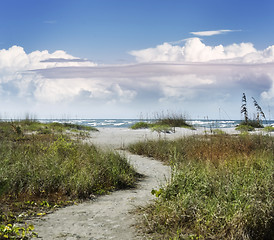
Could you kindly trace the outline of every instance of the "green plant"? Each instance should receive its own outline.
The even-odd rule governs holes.
[[[160,140],[134,144],[129,149],[135,153],[148,155],[170,164],[172,168],[171,178],[166,187],[151,192],[158,197],[155,203],[141,210],[145,217],[142,227],[153,239],[230,239],[270,239],[273,235],[274,213],[273,204],[274,188],[273,173],[274,169],[273,154],[273,137],[260,135],[242,135],[238,136],[222,135],[209,135],[207,136],[193,136],[174,141]]]
[[[176,113],[170,114],[165,114],[161,113],[163,114],[157,114],[155,124],[158,125],[167,125],[167,126],[175,128],[176,127],[193,127],[189,124],[188,124],[185,116],[181,114],[174,114]]]
[[[195,128],[189,124],[188,124],[185,116],[178,114],[166,114],[168,115],[162,114],[156,114],[155,119],[150,122],[151,123],[140,121],[142,122],[138,122],[131,126],[131,129],[136,129],[149,128],[153,131],[157,131],[158,133],[165,132],[175,132],[175,128],[178,127],[188,128],[194,130],[195,130]]]
[[[274,132],[274,127],[272,126],[266,126],[266,128],[265,126],[263,130],[267,132]]]
[[[225,131],[224,131],[220,129],[214,129],[212,130],[213,134],[218,135],[222,135],[226,134]]]
[[[254,128],[263,128],[262,122],[260,118],[261,115],[266,120],[265,115],[260,106],[255,99],[255,98],[252,97],[254,105],[257,111],[257,113],[255,119],[251,120],[249,119],[248,115],[247,106],[247,102],[245,93],[243,93],[242,100],[241,112],[244,116],[244,121],[243,121],[238,125],[240,126],[244,125],[246,126],[250,126]],[[241,127],[237,130],[242,130],[246,131],[248,128],[249,127],[245,127],[241,128]],[[252,130],[247,130],[250,131]]]
[[[161,124],[157,125],[159,124],[154,124],[151,128],[151,130],[157,132],[159,135],[159,137],[161,133],[171,133],[173,131],[171,127],[168,125],[163,125]]]
[[[31,235],[29,227],[21,228],[17,228],[17,224],[21,223],[23,219],[33,216],[41,216],[61,206],[65,206],[71,204],[76,200],[87,199],[94,195],[103,194],[113,190],[133,187],[139,176],[129,164],[126,158],[115,152],[101,150],[92,145],[83,142],[68,134],[64,135],[54,127],[65,129],[78,128],[75,126],[68,125],[64,126],[39,123],[32,121],[21,121],[17,122],[13,121],[12,124],[20,127],[20,134],[12,126],[10,122],[0,122],[0,225],[4,226],[0,238],[1,239],[7,236],[11,239],[18,233],[22,234],[20,239],[26,239],[26,235]],[[25,238],[21,237],[25,234]]]
[[[247,102],[245,93],[243,93],[242,100],[241,112],[244,116],[244,121],[246,125],[248,122],[248,115],[247,106]]]
[[[253,126],[249,125],[238,125],[235,129],[242,132],[249,131],[254,131],[255,129]]]
[[[266,118],[264,113],[262,109],[255,99],[255,98],[252,97],[254,105],[257,111],[257,113],[256,118],[259,123],[260,123],[260,114],[266,121]]]
[[[146,122],[141,122],[143,121],[139,122],[138,122],[132,125],[130,128],[135,130],[136,129],[146,129],[150,127],[150,124]]]
[[[27,225],[24,227],[20,227],[12,224],[9,224],[5,225],[0,225],[0,239],[29,239],[33,237],[37,237],[38,236],[37,233],[33,232],[34,228],[34,226],[32,225]]]

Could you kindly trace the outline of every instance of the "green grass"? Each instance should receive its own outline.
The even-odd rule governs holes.
[[[274,127],[272,126],[267,126],[266,128],[265,126],[263,130],[267,132],[274,132]]]
[[[252,126],[248,125],[238,125],[238,127],[237,125],[235,129],[242,132],[253,131],[256,129]]]
[[[166,114],[168,115],[161,114],[157,114],[155,120],[151,120],[151,122],[146,122],[142,121],[138,122],[131,126],[131,129],[144,129],[149,128],[153,130],[154,131],[160,132],[165,131],[163,132],[169,131],[174,131],[174,128],[177,127],[189,128],[194,130],[194,128],[189,124],[188,124],[186,119],[184,115],[178,114]]]
[[[151,191],[158,197],[155,203],[141,210],[144,218],[140,228],[153,239],[247,239],[273,239],[274,213],[274,207],[273,203],[274,189],[273,173],[274,169],[273,152],[274,146],[273,137],[258,135],[242,135],[238,136],[222,135],[214,135],[212,136],[194,136],[173,141],[160,140],[134,144],[129,147],[131,151],[138,154],[142,154],[159,159],[172,166],[172,177],[167,186]]]
[[[186,127],[188,128],[193,127],[189,124],[188,124],[185,116],[181,114],[166,114],[168,115],[161,114],[163,115],[158,115],[157,119],[155,123],[155,125],[166,125],[172,127]]]
[[[21,122],[0,122],[0,235],[0,239],[5,238],[4,235],[11,238],[16,236],[21,239],[24,230],[17,229],[15,223],[19,222],[23,222],[26,217],[43,215],[61,206],[67,205],[79,200],[88,199],[96,195],[104,194],[110,191],[127,188],[135,186],[138,175],[128,163],[127,159],[117,153],[109,151],[103,151],[92,145],[86,144],[79,140],[72,140],[69,135],[60,133],[60,129],[80,129],[75,125],[45,124],[41,124],[35,121],[30,122],[19,121]],[[32,234],[32,227],[26,226],[24,231],[30,230],[28,235]],[[46,133],[40,132],[40,128],[50,130]],[[16,231],[20,232],[18,237]],[[31,131],[36,131],[33,135]],[[84,127],[84,131],[88,130]]]
[[[67,131],[72,131],[76,130],[81,131],[99,131],[96,128],[88,126],[74,124],[68,123],[60,123],[56,122],[48,123],[42,123],[36,120],[31,120],[28,119],[24,120],[20,120],[8,122],[1,122],[1,127],[2,129],[8,127],[8,128],[12,127],[16,132],[16,128],[20,131],[21,129],[21,132],[36,132],[40,134],[46,134],[56,132],[63,133]]]
[[[261,122],[262,121],[256,120],[249,120],[246,122],[247,121],[243,121],[234,129],[241,131],[254,131],[256,127],[257,128],[264,128],[264,127]]]
[[[150,127],[151,125],[151,124],[146,122],[140,121],[142,122],[138,122],[132,125],[130,128],[134,130],[139,129],[146,129]]]

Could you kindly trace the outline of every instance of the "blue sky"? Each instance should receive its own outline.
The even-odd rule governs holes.
[[[254,1],[216,0],[78,0],[0,0],[0,114],[4,117],[16,117],[27,113],[42,117],[63,117],[61,116],[100,118],[138,118],[141,112],[147,114],[157,111],[167,111],[184,112],[192,118],[240,118],[241,93],[246,92],[248,98],[254,96],[271,119],[274,114],[274,75],[273,71],[274,59],[274,33],[272,29],[274,24],[274,1],[269,0]]]

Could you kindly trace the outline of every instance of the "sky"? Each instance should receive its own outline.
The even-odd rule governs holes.
[[[0,0],[0,118],[21,118],[28,115],[38,118],[133,118],[148,117],[160,112],[171,113],[184,113],[188,118],[233,119],[243,119],[240,112],[242,93],[246,93],[250,118],[257,112],[253,105],[252,96],[256,99],[268,119],[274,119],[274,0],[268,0],[191,0],[5,0]]]

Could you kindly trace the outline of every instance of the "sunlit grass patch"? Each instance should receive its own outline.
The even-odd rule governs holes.
[[[158,196],[157,202],[141,211],[145,216],[143,228],[146,233],[150,233],[153,239],[269,239],[273,236],[274,212],[273,200],[274,188],[273,174],[274,170],[273,152],[274,146],[273,137],[259,135],[255,136],[249,135],[233,136],[222,135],[218,136],[194,136],[174,141],[167,141],[161,140],[135,144],[130,147],[131,151],[160,159],[172,166],[172,177],[170,183],[164,188],[152,192]]]
[[[141,121],[136,123],[131,126],[131,129],[144,129],[149,128],[155,131],[162,132],[161,128],[164,132],[168,130],[165,129],[170,129],[167,131],[175,131],[174,128],[176,127],[189,128],[193,130],[194,130],[193,126],[190,125],[187,121],[185,116],[181,114],[165,114],[161,113],[163,114],[156,114],[156,116],[148,121]]]
[[[274,132],[274,127],[272,126],[266,126],[266,128],[265,126],[263,130],[267,132]]]
[[[96,195],[104,194],[117,189],[122,189],[134,187],[136,181],[139,176],[129,164],[126,158],[115,152],[109,151],[103,151],[92,145],[86,144],[74,137],[72,138],[63,131],[56,130],[56,127],[63,129],[77,129],[77,131],[86,131],[91,129],[79,127],[75,125],[43,124],[36,122],[14,122],[0,122],[0,231],[0,239],[6,235],[10,238],[15,236],[17,229],[12,225],[31,216],[42,216],[58,207],[73,203],[75,201],[92,198]],[[39,128],[51,130],[48,132],[41,132]],[[12,229],[8,233],[5,226],[9,226]],[[22,237],[23,232],[18,238]]]

